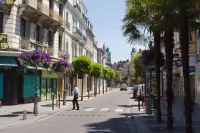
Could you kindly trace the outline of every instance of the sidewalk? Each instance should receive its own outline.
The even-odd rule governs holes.
[[[132,117],[132,121],[134,125],[135,129],[137,133],[169,133],[167,132],[176,133],[181,133],[185,132],[185,122],[184,109],[183,100],[176,98],[175,104],[173,104],[173,118],[174,120],[173,129],[166,129],[167,117],[167,106],[165,102],[163,108],[163,100],[161,103],[162,121],[161,123],[157,123],[157,117],[155,114],[149,115],[145,114],[145,107],[144,109],[141,105],[141,109],[142,110],[138,111],[138,101],[133,100]],[[193,127],[195,132],[199,132],[200,130],[200,125],[199,127],[200,119],[200,105],[196,105],[196,109],[195,107],[193,114]]]
[[[34,122],[49,116],[59,112],[68,108],[71,109],[72,107],[72,102],[73,96],[67,96],[66,99],[66,105],[63,105],[63,100],[60,101],[60,108],[58,107],[56,107],[56,99],[54,102],[54,110],[52,110],[52,100],[46,101],[38,102],[38,116],[34,116],[33,111],[34,104],[32,103],[16,105],[8,106],[4,106],[0,107],[0,129],[4,129],[10,127],[14,127],[14,126],[26,124]],[[102,92],[95,97],[94,96],[94,91],[93,93],[91,90],[89,100],[88,97],[88,93],[84,93],[83,100],[84,101],[80,101],[81,99],[81,97],[79,97],[79,103],[80,105],[91,100],[103,95],[109,93],[109,91],[104,93]],[[23,120],[23,110],[27,110],[27,120]]]

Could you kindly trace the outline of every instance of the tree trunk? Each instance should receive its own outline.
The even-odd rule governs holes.
[[[166,29],[164,36],[165,49],[166,57],[167,76],[167,88],[166,92],[167,98],[167,129],[171,129],[173,128],[172,107],[172,92],[173,94],[172,89],[172,75],[173,59],[173,30],[171,29],[167,30]]]
[[[190,90],[189,79],[189,67],[188,69],[189,63],[189,55],[188,57],[189,51],[189,32],[189,22],[187,14],[187,10],[188,8],[184,9],[183,8],[185,14],[186,15],[181,17],[180,34],[180,42],[181,48],[182,62],[183,68],[184,86],[184,101],[185,109],[186,127],[186,133],[193,133],[192,120],[192,113],[194,105],[194,102],[191,96]]]
[[[36,65],[35,76],[35,88],[34,101],[34,111],[33,112],[35,115],[36,117],[38,114],[38,68]]]
[[[103,80],[103,95],[104,93],[104,78]]]
[[[81,97],[81,101],[83,101],[83,84],[84,78],[82,78],[82,88]]]
[[[154,37],[155,49],[155,60],[156,70],[156,74],[157,90],[157,104],[156,102],[157,106],[157,122],[162,122],[161,115],[160,99],[160,74],[161,58],[160,60],[161,55],[160,52],[161,54],[160,45],[160,32],[153,32]]]

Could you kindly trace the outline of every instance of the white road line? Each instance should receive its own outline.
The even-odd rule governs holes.
[[[123,109],[122,108],[118,108],[114,111],[117,112],[123,112]]]
[[[103,108],[99,111],[105,112],[109,110],[109,108]]]
[[[96,108],[89,108],[87,109],[83,110],[85,111],[91,111],[95,109]]]

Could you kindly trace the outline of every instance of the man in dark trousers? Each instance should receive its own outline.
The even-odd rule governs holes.
[[[78,101],[79,90],[75,84],[74,87],[72,94],[74,95],[73,102],[72,100],[73,104],[73,109],[72,110],[76,109],[75,108],[75,103],[78,111],[79,110],[79,106]]]

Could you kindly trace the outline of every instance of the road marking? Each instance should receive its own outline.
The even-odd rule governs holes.
[[[103,108],[99,111],[105,112],[109,110],[109,108]]]
[[[114,111],[117,112],[123,112],[123,109],[122,108],[118,108]]]
[[[83,110],[85,111],[91,111],[95,109],[96,108],[89,108],[87,109]]]

